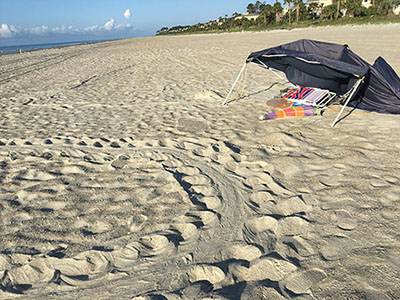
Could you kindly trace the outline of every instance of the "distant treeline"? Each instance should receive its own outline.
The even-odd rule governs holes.
[[[395,9],[400,7],[400,0],[333,0],[331,5],[325,6],[317,0],[312,0],[305,3],[301,0],[283,0],[283,6],[278,0],[272,5],[258,1],[248,4],[246,13],[242,15],[236,12],[230,17],[226,15],[215,20],[210,21],[206,23],[199,23],[194,25],[176,26],[170,28],[164,27],[157,31],[156,35],[169,34],[188,33],[214,31],[216,32],[221,31],[261,29],[265,29],[277,27],[286,27],[294,25],[313,23],[317,21],[332,20],[339,20],[342,18],[348,18],[383,17],[381,16],[393,17],[395,13]],[[370,4],[368,8],[362,2]]]

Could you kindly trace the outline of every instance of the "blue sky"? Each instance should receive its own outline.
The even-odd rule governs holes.
[[[216,19],[220,16],[231,15],[235,12],[243,13],[249,3],[256,1],[241,0],[118,0],[0,0],[0,46],[72,41],[87,40],[94,40],[148,36],[154,35],[157,30],[164,26],[171,27],[175,25],[187,25]]]

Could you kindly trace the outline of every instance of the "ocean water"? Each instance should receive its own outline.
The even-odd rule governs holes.
[[[76,45],[92,43],[101,42],[106,40],[98,40],[96,41],[85,41],[65,42],[58,43],[38,44],[25,45],[5,46],[0,46],[0,53],[11,52],[17,52],[21,49],[23,51],[41,49],[51,48],[65,46]]]

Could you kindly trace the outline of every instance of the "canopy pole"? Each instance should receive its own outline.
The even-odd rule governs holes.
[[[265,68],[272,72],[275,76],[282,80],[285,79],[282,76],[277,73],[277,70],[270,67],[269,67],[263,63],[260,59],[256,58],[259,63]],[[287,80],[287,82],[289,82],[293,88],[294,87],[296,86],[294,84]]]
[[[263,63],[260,59],[256,58],[259,63],[265,68],[269,70],[276,76],[281,79],[283,79],[283,77],[278,74],[274,69],[269,67]]]
[[[225,105],[232,93],[234,89],[234,88],[239,80],[246,66],[247,62],[245,62],[236,79],[233,85],[228,94],[223,103],[223,105]]]
[[[285,79],[277,73],[274,69],[270,68],[268,68],[274,75],[281,79]]]
[[[347,99],[345,103],[334,121],[331,126],[333,128],[336,124],[339,119],[345,108],[348,104],[350,100],[351,100],[358,88],[360,84],[364,77],[358,80],[353,87],[353,89],[351,93],[347,97]]]

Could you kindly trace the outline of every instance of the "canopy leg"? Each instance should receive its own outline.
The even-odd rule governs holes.
[[[271,68],[267,67],[275,76],[282,80],[284,80],[284,78],[277,73],[276,70],[275,70]],[[286,78],[286,82],[289,83],[290,83],[290,85],[294,88],[297,86],[295,85],[288,80]]]
[[[274,69],[270,67],[269,67],[263,63],[260,59],[257,58],[257,61],[265,68],[269,70],[277,77],[282,80],[285,79],[276,72],[278,71]],[[286,82],[289,82],[294,88],[295,86],[295,85],[288,81]]]
[[[243,64],[243,66],[238,75],[233,85],[223,103],[223,105],[225,105],[232,93],[234,89],[234,88],[239,80],[246,66],[247,62]]]
[[[268,68],[275,76],[281,79],[285,79],[283,77],[279,75],[276,71],[273,70],[275,69],[269,68]]]
[[[360,84],[363,79],[364,78],[360,78],[355,84],[351,93],[347,97],[347,99],[345,103],[334,121],[331,126],[333,128],[336,124],[339,119],[345,108],[353,97],[358,88]]]

